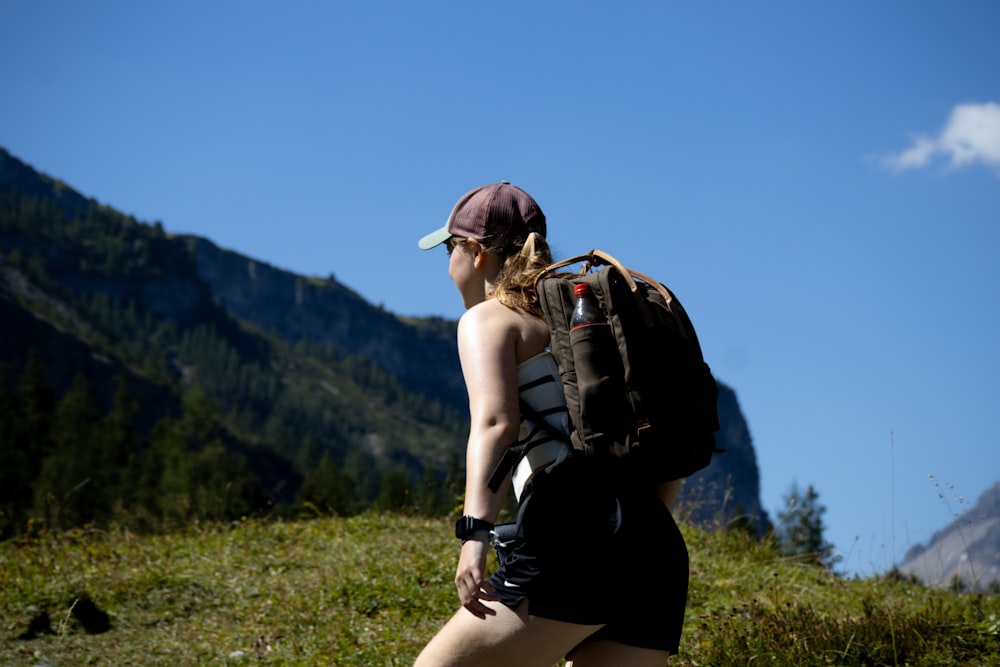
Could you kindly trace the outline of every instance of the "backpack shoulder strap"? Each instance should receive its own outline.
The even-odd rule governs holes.
[[[622,276],[628,285],[631,292],[635,293],[639,291],[632,276],[638,277],[654,286],[660,285],[656,281],[627,268],[618,260],[608,253],[597,249],[592,249],[589,253],[565,259],[552,264],[544,269],[536,280],[536,283],[561,268],[584,262],[586,263],[580,272],[581,276],[588,273],[590,269],[597,266],[606,265],[614,267]]]
[[[638,297],[639,289],[634,279],[638,279],[658,292],[663,299],[666,309],[675,316],[681,335],[685,338],[692,339],[693,329],[686,314],[677,314],[677,310],[683,311],[673,294],[668,288],[658,281],[647,275],[626,267],[618,260],[609,253],[593,248],[588,254],[580,255],[557,262],[545,268],[536,280],[536,289],[539,282],[558,269],[583,262],[587,262],[580,271],[581,275],[586,274],[593,267],[603,265],[614,267],[628,286],[630,291]]]

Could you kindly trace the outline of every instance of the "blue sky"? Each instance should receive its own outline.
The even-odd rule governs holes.
[[[416,239],[442,224],[457,197],[475,185],[507,179],[533,193],[548,216],[550,241],[560,257],[600,247],[672,286],[686,305],[717,378],[735,388],[754,439],[762,475],[762,499],[773,519],[792,483],[815,485],[827,509],[827,536],[843,554],[842,570],[863,574],[886,570],[912,545],[925,542],[1000,477],[998,311],[1000,300],[1000,4],[993,2],[481,2],[70,2],[7,0],[0,5],[0,144],[24,161],[98,200],[173,232],[197,234],[271,264],[307,275],[330,275],[398,314],[460,316],[462,305],[446,274],[445,252],[420,252]]]

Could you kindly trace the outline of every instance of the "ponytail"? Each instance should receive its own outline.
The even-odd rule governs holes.
[[[544,236],[536,232],[531,232],[521,247],[505,257],[496,284],[490,295],[504,305],[539,317],[543,316],[538,300],[535,284],[536,280],[543,270],[552,263],[551,251]]]

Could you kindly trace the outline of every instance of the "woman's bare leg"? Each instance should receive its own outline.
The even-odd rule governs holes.
[[[455,614],[423,650],[414,667],[455,667],[464,665],[508,667],[512,665],[548,667],[557,663],[575,646],[602,627],[601,625],[580,625],[527,615],[527,603],[522,603],[515,612],[498,602],[485,602],[495,613],[482,620],[463,608]]]
[[[587,640],[574,649],[569,656],[567,667],[617,667],[625,664],[631,667],[663,667],[667,664],[670,652],[636,647],[609,640]]]

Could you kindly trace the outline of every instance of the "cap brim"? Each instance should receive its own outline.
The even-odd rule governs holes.
[[[435,247],[448,240],[453,235],[449,233],[447,224],[445,226],[421,238],[418,244],[420,249],[427,250]]]

